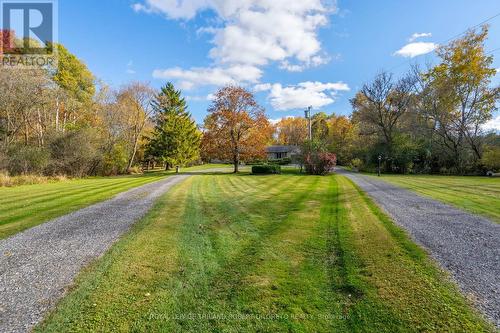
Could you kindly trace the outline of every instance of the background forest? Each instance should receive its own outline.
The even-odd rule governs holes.
[[[361,170],[374,171],[380,159],[385,172],[402,173],[483,174],[490,170],[496,172],[500,170],[500,135],[483,131],[483,126],[498,108],[500,88],[491,86],[491,80],[497,73],[492,66],[493,58],[483,50],[489,29],[485,26],[436,50],[440,60],[437,65],[424,68],[412,66],[405,76],[398,78],[385,71],[364,85],[352,100],[352,115],[348,117],[317,112],[312,118],[313,145],[308,140],[307,120],[299,117],[284,118],[275,125],[270,124],[263,109],[255,102],[252,92],[242,87],[231,86],[220,88],[203,124],[197,126],[191,116],[181,92],[169,82],[158,91],[145,83],[133,82],[114,90],[99,81],[80,60],[62,45],[56,45],[59,57],[58,67],[33,70],[11,70],[0,67],[0,169],[4,174],[82,177],[92,175],[111,175],[140,172],[144,169],[160,165],[167,168],[217,159],[237,164],[265,158],[265,145],[273,144],[314,146],[323,151],[336,154],[338,163]]]

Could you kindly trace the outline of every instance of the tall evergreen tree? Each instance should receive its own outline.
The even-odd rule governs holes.
[[[182,98],[180,90],[176,90],[173,84],[168,82],[161,90],[152,103],[155,111],[155,130],[147,148],[147,154],[165,162],[167,169],[172,166],[176,165],[183,166],[199,158],[199,151],[201,134],[187,109],[186,100]]]

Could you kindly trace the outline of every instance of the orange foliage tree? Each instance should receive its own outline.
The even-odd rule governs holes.
[[[211,106],[209,107],[207,116],[204,122],[204,131],[202,141],[202,157],[206,160],[216,159],[229,160],[234,164],[234,172],[237,173],[240,162],[255,159],[265,158],[265,148],[272,138],[273,130],[266,116],[262,107],[256,102],[252,93],[241,87],[235,86],[226,86],[217,92]]]
[[[308,127],[307,122],[305,118],[297,117],[288,117],[280,120],[276,125],[277,143],[283,145],[301,145],[307,140],[308,136]]]
[[[336,154],[339,161],[340,162],[347,165],[353,157],[352,155],[354,147],[354,144],[358,135],[357,129],[348,117],[332,115],[327,119],[328,131],[328,136],[326,141],[329,146],[330,150]]]

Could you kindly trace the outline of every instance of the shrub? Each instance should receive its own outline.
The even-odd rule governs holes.
[[[271,160],[268,162],[269,164],[282,165],[288,165],[292,163],[292,162],[291,158],[283,158],[281,159]]]
[[[110,151],[103,156],[102,165],[100,173],[106,176],[118,175],[119,174],[130,173],[130,170],[127,170],[128,162],[128,155],[126,150],[123,144],[115,144]]]
[[[143,172],[141,168],[142,167],[136,166],[132,166],[134,167],[129,168],[127,172],[128,172],[128,174],[136,175],[137,174],[142,174]]]
[[[28,174],[41,174],[48,163],[49,153],[45,150],[41,148],[22,145],[17,145],[9,149],[8,156],[8,170],[11,175]]]
[[[8,157],[6,152],[0,149],[0,170],[7,170],[8,166]]]
[[[491,147],[484,153],[482,158],[481,161],[484,166],[490,171],[491,171],[495,172],[500,171],[500,147]]]
[[[358,171],[362,169],[363,163],[361,159],[357,158],[356,158],[351,161],[351,168],[356,171]]]
[[[311,141],[306,141],[302,148],[302,157],[301,159],[307,173],[313,175],[325,175],[332,171],[332,169],[337,165],[337,159],[335,154],[329,152],[327,147],[325,143],[316,139]]]
[[[98,137],[95,131],[91,129],[85,129],[77,131],[69,132],[62,135],[53,140],[50,145],[51,155],[51,163],[47,171],[50,174],[61,174],[80,177],[96,173],[96,169],[102,158],[98,148]]]
[[[6,173],[0,172],[0,187],[9,187],[23,185],[27,185],[40,184],[50,182],[54,182],[63,181],[67,179],[67,178],[63,176],[49,177],[34,175],[28,175],[10,176]]]
[[[254,165],[256,166],[252,166],[252,173],[255,174],[280,174],[281,172],[281,167],[278,165]]]
[[[331,172],[336,165],[336,155],[332,153],[324,152],[309,152],[305,157],[304,162],[305,168],[307,173],[313,175],[325,175]]]

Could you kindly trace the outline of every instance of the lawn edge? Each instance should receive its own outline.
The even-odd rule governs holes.
[[[414,260],[426,268],[433,278],[445,284],[449,291],[463,300],[464,304],[468,306],[472,314],[484,322],[486,327],[491,329],[492,332],[500,332],[495,326],[479,308],[476,303],[465,294],[458,283],[453,277],[451,273],[441,266],[439,262],[431,255],[425,247],[417,243],[407,231],[396,223],[383,209],[376,204],[376,202],[351,179],[349,177],[343,176],[357,191],[370,210],[382,223],[385,228],[407,254]]]
[[[143,216],[131,225],[131,227],[116,240],[104,254],[94,259],[78,272],[71,285],[67,286],[64,293],[52,309],[47,312],[41,321],[32,328],[32,332],[45,332],[49,321],[58,313],[61,308],[75,300],[84,298],[93,291],[99,280],[113,263],[113,258],[124,250],[124,246],[136,236],[140,232],[149,226],[160,213],[165,206],[169,204],[168,199],[172,192],[189,180],[187,178],[171,187],[168,191],[156,199],[150,210]],[[55,327],[49,330],[51,332],[59,328]]]

